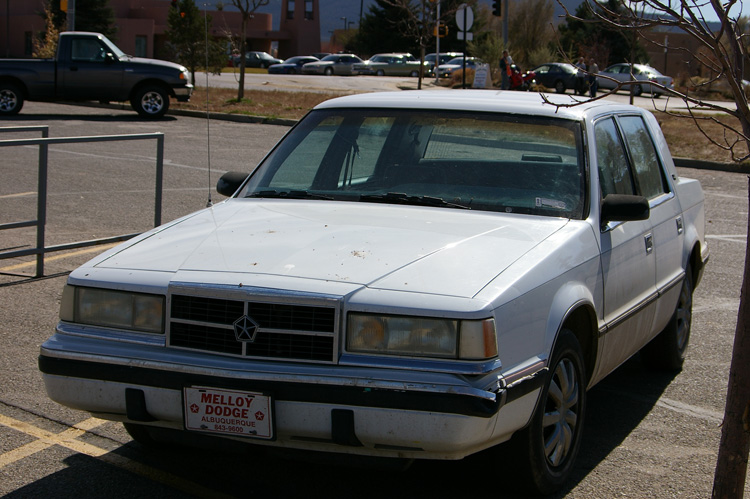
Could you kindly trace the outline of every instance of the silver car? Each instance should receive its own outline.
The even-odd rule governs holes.
[[[218,188],[229,199],[138,236],[102,254],[71,273],[62,294],[60,319],[53,336],[42,345],[39,360],[48,396],[61,404],[123,423],[135,440],[154,446],[167,434],[210,437],[280,447],[404,459],[459,459],[486,449],[505,480],[516,480],[535,493],[549,493],[562,487],[574,469],[585,421],[587,391],[639,350],[650,367],[679,371],[686,356],[691,329],[692,297],[709,255],[704,235],[704,197],[698,181],[679,176],[655,117],[641,108],[595,100],[568,109],[545,104],[539,94],[466,90],[377,92],[332,99],[315,107],[259,163],[222,176]],[[549,101],[572,104],[573,96],[549,94]]]
[[[633,84],[633,94],[638,97],[644,92],[652,93],[654,97],[658,98],[666,91],[662,88],[651,85],[651,82],[657,83],[668,89],[673,89],[673,78],[663,75],[654,68],[646,65],[638,64],[632,64],[632,77],[631,74],[631,65],[627,63],[622,63],[609,66],[603,71],[599,71],[597,79],[599,88],[604,89],[613,89],[617,87],[619,83],[629,81],[636,80],[640,83]],[[629,85],[624,85],[621,89],[629,92]]]
[[[364,62],[361,58],[353,54],[331,54],[317,61],[308,63],[302,66],[302,74],[333,75],[350,75],[354,74],[352,67],[356,64],[360,64]]]

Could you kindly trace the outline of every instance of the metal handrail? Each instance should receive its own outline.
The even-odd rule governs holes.
[[[118,135],[48,138],[48,126],[43,126],[0,127],[0,132],[15,132],[42,131],[42,138],[24,139],[0,140],[0,147],[5,147],[35,145],[39,145],[39,159],[37,216],[36,220],[23,221],[0,224],[0,230],[36,226],[37,230],[36,247],[31,249],[19,250],[0,253],[0,260],[10,258],[32,255],[36,255],[36,270],[35,277],[40,277],[44,275],[44,254],[51,252],[72,249],[126,240],[139,234],[137,233],[129,234],[50,246],[45,246],[45,233],[47,210],[48,144],[59,144],[143,140],[157,140],[155,195],[154,220],[155,227],[161,224],[162,208],[164,134],[158,133]]]

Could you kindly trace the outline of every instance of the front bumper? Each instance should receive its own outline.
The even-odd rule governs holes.
[[[90,412],[101,418],[184,430],[183,391],[184,387],[199,386],[267,393],[274,400],[275,432],[272,441],[251,440],[255,443],[285,447],[389,457],[457,459],[504,441],[526,424],[534,408],[541,380],[516,383],[510,391],[501,378],[493,386],[482,386],[463,377],[444,374],[401,372],[385,369],[291,364],[220,358],[149,345],[144,345],[63,334],[59,332],[42,346],[39,363],[49,397],[68,407]],[[480,383],[487,385],[486,376]]]
[[[177,87],[173,87],[173,91],[175,96],[178,101],[183,102],[189,101],[191,95],[195,87],[191,84],[186,84],[185,86]]]

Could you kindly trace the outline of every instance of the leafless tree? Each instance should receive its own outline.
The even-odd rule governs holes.
[[[230,3],[240,11],[241,15],[241,23],[239,49],[240,55],[240,73],[239,78],[237,100],[240,101],[244,96],[244,87],[246,62],[245,55],[247,48],[246,31],[248,22],[253,18],[253,13],[260,7],[268,5],[270,0],[230,0]]]
[[[700,49],[696,51],[670,44],[669,50],[678,52],[713,76],[704,85],[721,80],[726,82],[736,107],[727,106],[705,101],[696,94],[691,93],[690,86],[684,93],[652,83],[670,97],[684,100],[689,110],[689,116],[712,144],[731,153],[733,160],[737,162],[750,159],[750,110],[743,82],[744,61],[748,58],[748,34],[742,30],[746,23],[740,16],[742,0],[730,0],[722,4],[719,0],[689,0],[673,1],[645,0],[616,2],[621,8],[617,10],[609,9],[607,3],[585,0],[594,14],[594,20],[579,19],[566,10],[566,16],[585,22],[602,22],[615,29],[634,32],[641,35],[654,28],[666,28],[679,30],[698,42]],[[705,115],[697,116],[690,111],[698,107],[737,118],[739,126]],[[708,121],[719,124],[726,130],[721,138],[708,133],[703,125]],[[640,83],[634,80],[619,83],[614,90],[601,94],[601,98],[619,90]],[[708,9],[718,18],[718,22],[710,22],[703,13]],[[651,42],[663,48],[662,44]],[[719,29],[711,29],[718,24]]]
[[[750,159],[750,111],[743,83],[744,64],[748,57],[748,34],[743,30],[747,22],[739,16],[743,8],[743,0],[727,0],[723,3],[718,0],[633,0],[608,3],[584,0],[595,14],[592,22],[600,22],[617,29],[642,33],[650,29],[660,27],[680,30],[698,43],[700,48],[697,52],[670,45],[670,50],[677,50],[713,75],[713,79],[727,82],[736,108],[703,101],[689,94],[690,90],[681,92],[659,86],[667,95],[684,100],[689,110],[698,106],[736,118],[740,126],[735,126],[714,117],[699,116],[690,110],[689,115],[703,134],[715,145],[731,153],[735,161]],[[750,298],[750,230],[748,230],[747,252],[729,379],[724,419],[712,495],[713,499],[742,497],[746,478],[750,441]],[[703,127],[707,120],[720,124],[726,130],[722,137],[711,136]],[[709,11],[718,19],[718,29],[713,29],[706,16]],[[614,89],[639,83],[633,78]],[[611,9],[614,4],[620,9]]]

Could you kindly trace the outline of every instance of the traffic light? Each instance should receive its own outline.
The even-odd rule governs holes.
[[[495,16],[502,16],[502,4],[501,0],[494,0],[492,6],[492,14]]]
[[[434,36],[442,38],[448,35],[448,27],[445,23],[441,22],[439,22],[439,23],[436,27],[435,25],[433,32]]]

